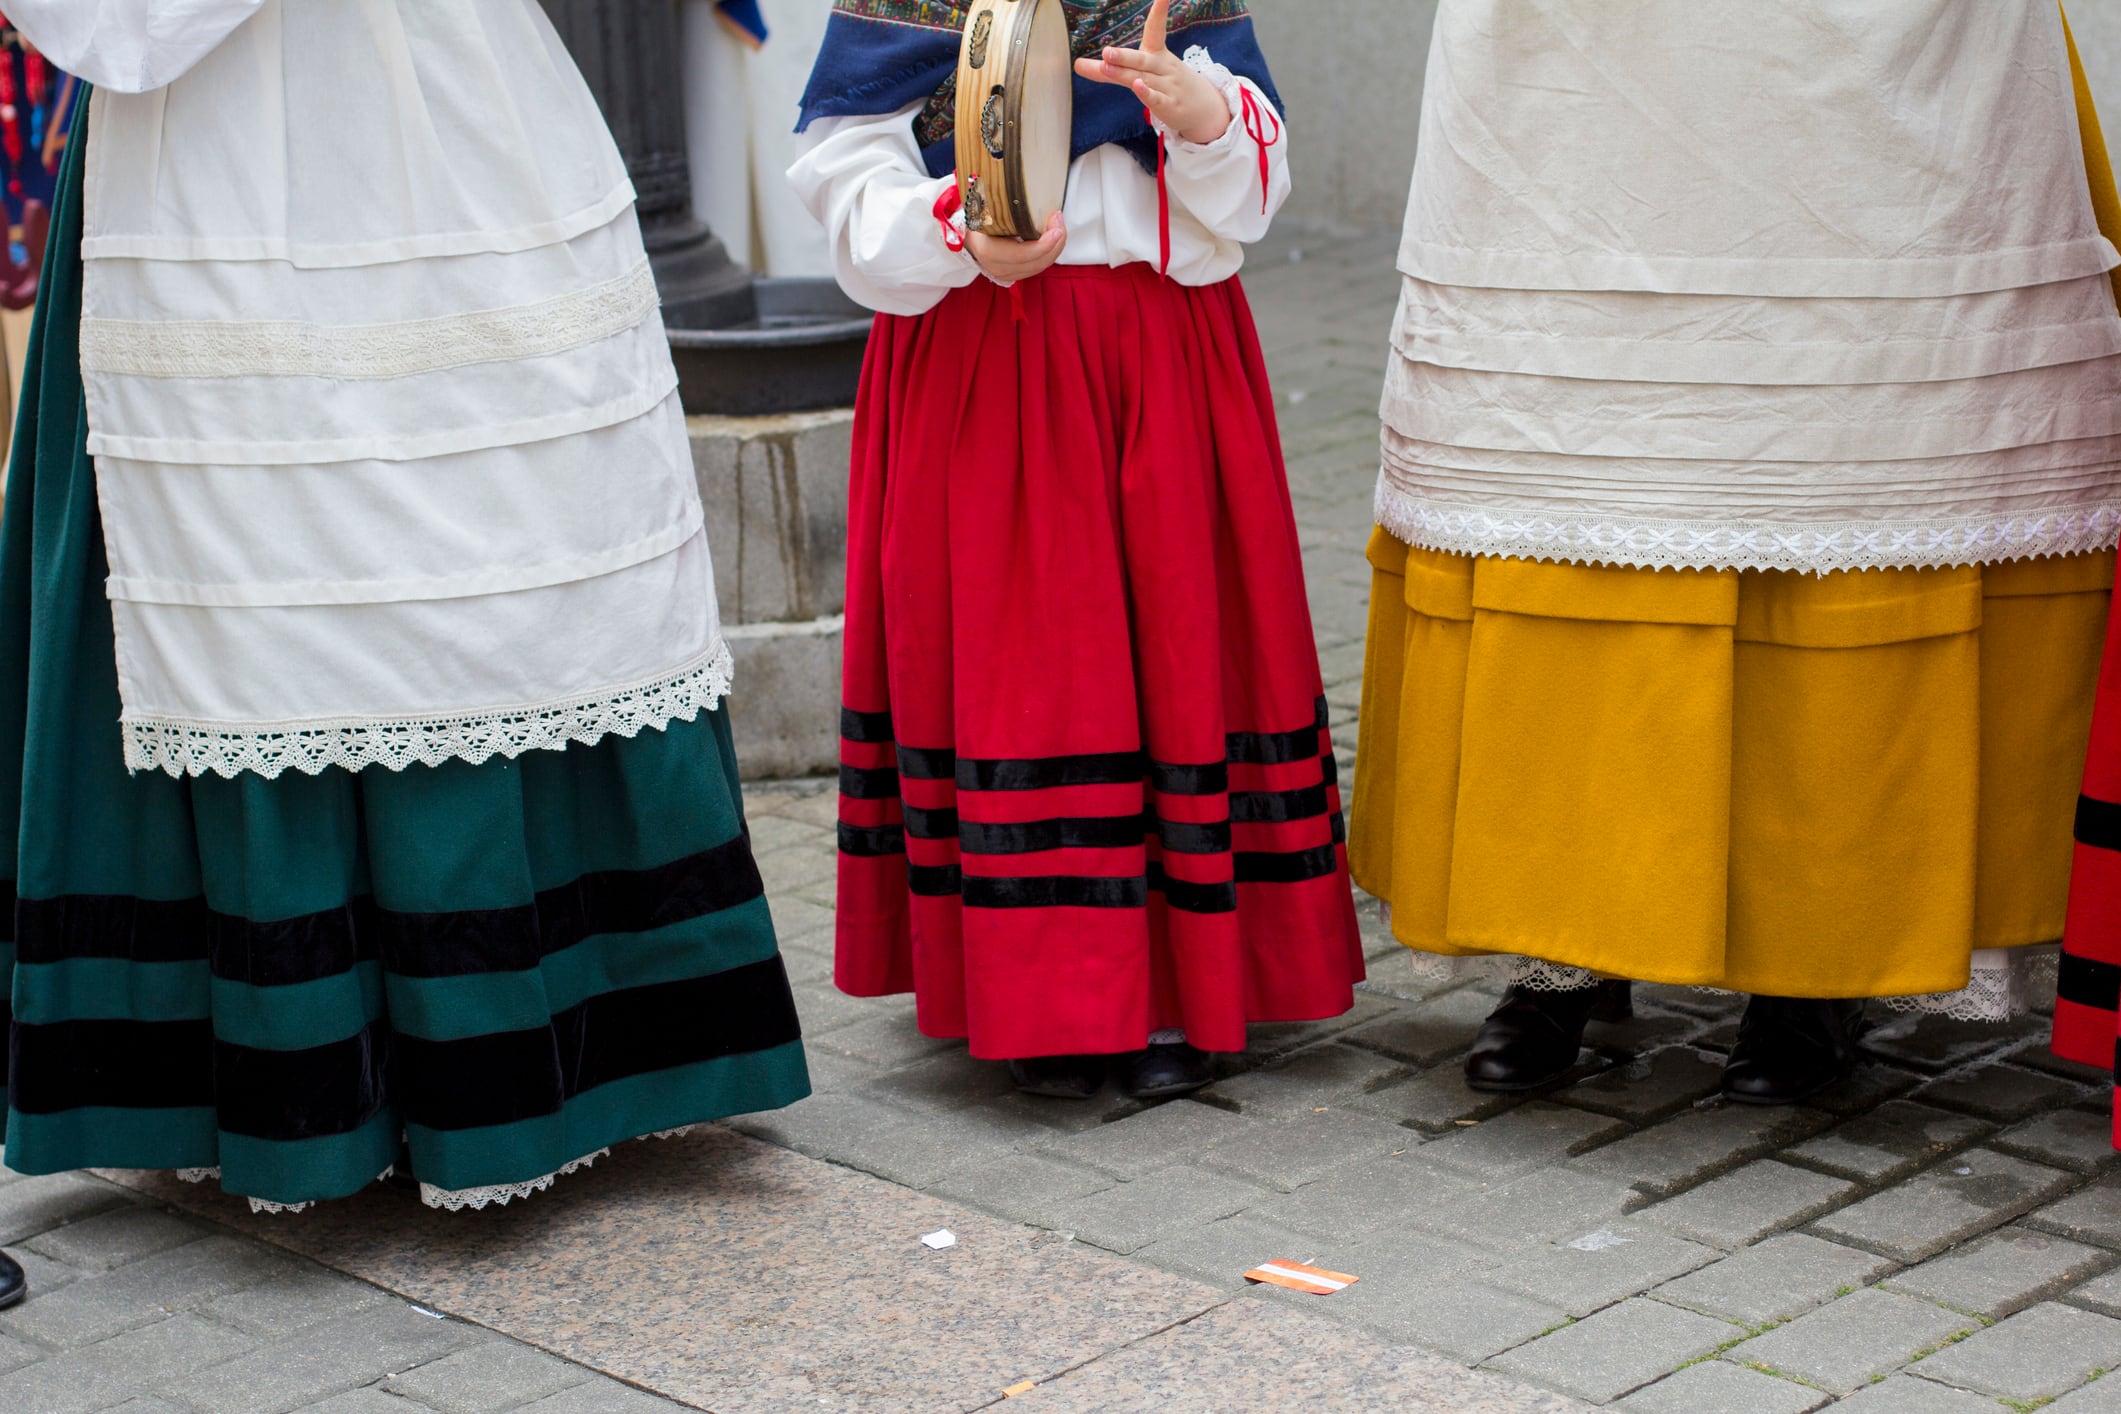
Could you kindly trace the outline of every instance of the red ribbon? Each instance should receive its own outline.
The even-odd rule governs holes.
[[[1270,163],[1268,150],[1281,141],[1283,131],[1281,122],[1271,109],[1260,104],[1249,87],[1240,84],[1244,123],[1247,134],[1253,139],[1258,150],[1262,191],[1262,214],[1267,212],[1269,199]],[[1274,124],[1271,137],[1266,132],[1267,122]]]
[[[1143,117],[1150,122],[1157,144],[1157,176],[1159,203],[1159,227],[1160,249],[1159,278],[1168,278],[1172,246],[1169,193],[1166,174],[1166,144],[1163,132],[1155,127],[1154,113],[1145,108]]]
[[[954,180],[937,198],[931,210],[942,228],[945,244],[953,252],[962,252],[966,247],[965,233],[956,226],[952,219],[962,208],[962,193]]]

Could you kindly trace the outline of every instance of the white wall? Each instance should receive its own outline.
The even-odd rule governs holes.
[[[1289,112],[1289,132],[1297,191],[1284,219],[1319,226],[1397,226],[1404,210],[1412,168],[1428,42],[1438,0],[1251,0],[1262,46]]]

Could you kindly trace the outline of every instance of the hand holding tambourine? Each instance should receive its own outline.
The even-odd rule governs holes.
[[[1195,145],[1213,143],[1222,137],[1233,120],[1228,102],[1217,87],[1170,52],[1166,42],[1170,0],[1155,0],[1147,17],[1140,49],[1106,48],[1100,57],[1075,60],[1075,73],[1090,81],[1131,87],[1157,122]]]

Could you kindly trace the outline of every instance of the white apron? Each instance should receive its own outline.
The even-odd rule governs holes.
[[[730,672],[674,373],[622,161],[587,88],[534,0],[103,0],[137,22],[74,35],[77,0],[32,0],[9,13],[60,62],[143,87],[196,60],[179,78],[141,94],[99,89],[89,117],[82,361],[108,557],[128,766],[191,774],[473,761],[665,726],[720,701]]]
[[[1385,395],[1378,521],[1410,544],[1453,552],[1636,565],[1811,570],[1948,565],[2112,548],[2121,532],[2121,323],[2105,273],[2121,259],[2097,229],[2085,175],[2065,33],[2054,0],[1630,0],[1444,0],[1439,9],[1400,267],[1405,277]]]

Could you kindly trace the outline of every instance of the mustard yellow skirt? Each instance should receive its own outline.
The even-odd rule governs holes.
[[[1646,570],[1476,558],[1410,548],[1379,529],[1368,547],[1374,580],[1351,825],[1355,881],[1390,904],[1394,934],[1411,948],[1447,956],[1515,954],[1619,977],[1786,996],[1855,997],[1936,993],[1965,987],[1974,950],[2051,942],[2062,935],[2076,801],[2115,566],[2112,553],[1980,567],[1835,573]]]

